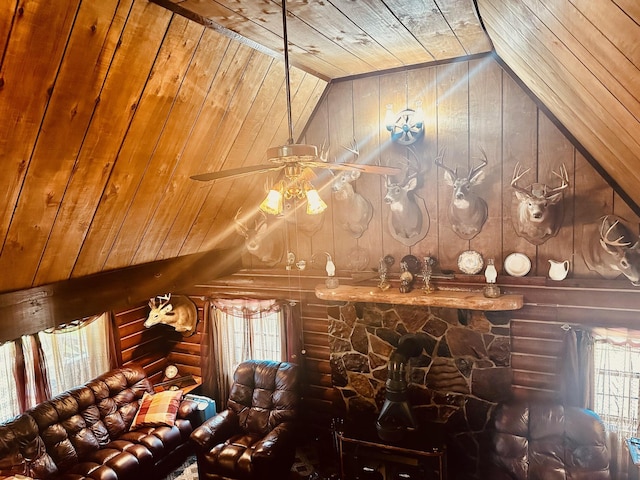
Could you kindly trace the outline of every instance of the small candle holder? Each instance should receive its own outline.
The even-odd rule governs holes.
[[[493,257],[487,260],[487,266],[485,270],[485,276],[487,283],[484,289],[484,296],[488,298],[495,298],[499,297],[501,293],[500,288],[496,285],[497,275],[497,271],[495,267],[494,261]]]
[[[430,256],[426,256],[423,263],[422,270],[422,275],[424,284],[423,291],[428,294],[433,292],[437,289],[431,284],[432,268],[435,263],[435,259]]]
[[[388,255],[380,259],[378,271],[379,277],[379,281],[378,286],[381,290],[385,291],[389,289],[391,285],[387,280],[388,269],[393,265],[394,261],[393,256]]]

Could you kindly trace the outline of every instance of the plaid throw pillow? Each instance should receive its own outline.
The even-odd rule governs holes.
[[[131,430],[142,427],[155,426],[174,426],[175,420],[183,393],[181,389],[174,391],[165,391],[154,394],[144,393],[140,407],[129,430]]]

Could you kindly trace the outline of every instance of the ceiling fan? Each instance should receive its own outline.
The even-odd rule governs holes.
[[[276,183],[260,206],[263,211],[273,214],[282,213],[282,197],[289,198],[295,197],[301,199],[306,197],[308,201],[307,214],[321,213],[326,207],[309,181],[316,176],[312,169],[317,168],[335,170],[353,170],[381,175],[394,175],[400,172],[399,168],[366,164],[344,163],[331,163],[323,161],[318,157],[317,147],[313,145],[294,143],[289,72],[289,60],[286,13],[286,0],[282,0],[282,11],[285,75],[286,102],[288,121],[288,132],[289,136],[287,144],[267,149],[267,158],[270,163],[249,166],[194,175],[189,178],[199,181],[208,181],[234,178],[275,171],[284,171],[284,179]]]

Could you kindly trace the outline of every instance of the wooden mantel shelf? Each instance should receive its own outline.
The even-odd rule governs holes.
[[[348,286],[342,285],[331,290],[323,285],[318,285],[315,289],[316,296],[320,299],[330,301],[342,301],[431,306],[473,310],[491,311],[516,310],[523,307],[523,296],[514,294],[502,295],[497,298],[486,298],[481,292],[467,291],[440,290],[427,294],[418,288],[408,293],[400,293],[397,289],[391,288],[384,291],[375,286]]]

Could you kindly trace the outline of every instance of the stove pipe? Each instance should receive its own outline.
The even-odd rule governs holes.
[[[407,432],[413,431],[418,427],[406,396],[407,387],[406,370],[408,358],[420,355],[422,347],[416,335],[408,334],[400,338],[397,349],[391,355],[388,367],[388,374],[386,385],[385,401],[376,422],[376,427],[379,437],[386,441],[400,441]]]

